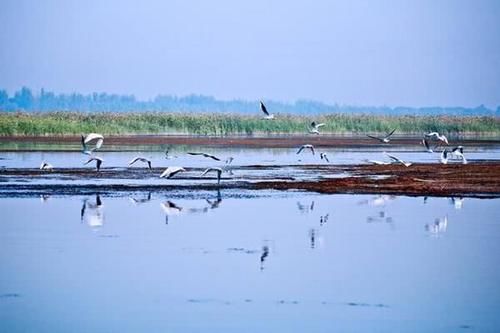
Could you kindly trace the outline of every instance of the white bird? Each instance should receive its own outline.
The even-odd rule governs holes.
[[[430,147],[428,141],[424,138],[422,141],[422,143],[426,149],[427,152],[432,153],[433,153],[433,149],[431,148]]]
[[[390,141],[390,136],[394,133],[396,129],[393,129],[392,131],[385,136],[380,138],[370,135],[366,135],[369,137],[373,139],[374,139],[378,140],[383,143],[389,143]]]
[[[183,167],[173,166],[174,167],[169,167],[166,169],[164,171],[160,176],[160,178],[167,177],[165,178],[170,178],[174,176],[176,174],[180,172],[184,172],[186,171]]]
[[[210,158],[217,161],[219,161],[221,160],[217,157],[213,155],[205,153],[197,152],[189,152],[186,154],[192,155],[199,156],[197,155],[202,156],[208,158]]]
[[[81,135],[82,151],[83,153],[89,155],[95,150],[100,149],[103,143],[104,138],[103,135],[95,133],[91,133],[86,136]],[[94,148],[90,149],[87,148],[87,144],[95,140],[97,140]]]
[[[52,171],[53,167],[52,165],[46,162],[42,162],[42,164],[40,166],[40,170],[47,170]]]
[[[260,105],[261,111],[266,115],[263,118],[263,119],[270,120],[274,119],[274,114],[270,114],[267,110],[267,109],[262,101],[260,101]]]
[[[427,137],[431,138],[435,140],[438,140],[447,144],[448,146],[448,140],[445,135],[441,135],[437,132],[431,132],[426,134],[425,133],[425,137]]]
[[[145,163],[147,163],[150,170],[152,167],[151,162],[150,160],[143,157],[135,157],[134,159],[130,161],[128,165],[130,166],[138,161]]]
[[[463,153],[463,146],[459,146],[455,148],[450,152],[450,155],[454,157],[461,158],[463,163],[463,164],[467,164],[467,161]]]
[[[447,164],[448,162],[448,151],[445,149],[444,149],[441,154],[440,158],[440,162],[443,164]]]
[[[314,146],[310,144],[304,144],[306,145],[302,145],[297,152],[297,154],[299,154],[303,151],[302,150],[306,149],[310,149],[313,155],[315,155]]]
[[[392,160],[392,161],[403,164],[406,167],[408,167],[412,165],[412,163],[408,162],[406,162],[397,157],[393,155],[391,155],[387,153],[384,154]]]
[[[329,160],[326,153],[320,153],[320,157],[323,161],[323,158],[328,164],[329,162]]]
[[[88,164],[93,161],[97,162],[96,163],[96,170],[99,171],[100,171],[101,164],[105,161],[101,158],[96,156],[91,156],[88,161],[84,163],[84,165]]]
[[[215,167],[212,167],[208,168],[199,176],[202,177],[206,174],[210,172],[216,172],[217,174],[218,185],[219,184],[220,184],[221,175],[223,171],[221,168]]]
[[[315,134],[319,135],[320,134],[319,129],[321,127],[325,125],[326,124],[322,123],[317,124],[317,123],[313,121],[311,124],[311,130],[310,128],[309,133]]]

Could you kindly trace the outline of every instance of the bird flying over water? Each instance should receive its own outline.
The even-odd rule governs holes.
[[[260,105],[261,111],[266,115],[263,118],[263,119],[270,120],[274,119],[274,114],[271,114],[268,112],[266,107],[262,101],[260,101]]]
[[[454,157],[461,158],[463,164],[467,164],[467,161],[463,153],[463,146],[460,146],[453,148],[451,152],[450,151],[450,155]]]
[[[54,167],[50,164],[46,162],[42,162],[42,164],[40,166],[40,170],[47,170],[51,171],[53,168]]]
[[[315,153],[314,146],[310,144],[304,144],[306,145],[302,145],[299,149],[296,154],[300,154],[302,151],[302,150],[306,149],[310,149],[313,155],[315,155]]]
[[[96,133],[91,133],[86,136],[82,135],[81,138],[82,149],[82,153],[89,155],[95,150],[100,149],[103,143],[104,138],[103,135]],[[96,143],[94,148],[90,149],[87,148],[87,144],[88,144],[96,139]]]
[[[166,169],[164,171],[160,176],[160,178],[167,177],[165,178],[170,178],[174,176],[176,174],[180,172],[184,172],[186,171],[183,167],[173,166],[174,167],[169,167]]]
[[[370,135],[366,135],[369,137],[373,139],[379,140],[380,142],[384,143],[388,143],[390,142],[390,138],[395,131],[397,129],[393,129],[392,131],[385,136],[380,138]]]
[[[94,161],[96,162],[96,170],[99,171],[100,171],[101,164],[102,164],[104,160],[102,158],[95,156],[91,156],[88,160],[88,161],[84,163],[84,165],[88,164]]]
[[[408,167],[412,165],[412,163],[408,162],[406,162],[397,157],[396,156],[385,153],[385,155],[391,159],[392,161],[403,164],[406,167]]]
[[[422,141],[422,143],[426,149],[428,151],[426,152],[433,153],[433,149],[431,148],[430,147],[428,141],[424,138]]]
[[[325,125],[324,123],[317,123],[313,121],[311,124],[311,129],[310,127],[309,133],[314,134],[320,135],[319,128]]]
[[[147,163],[150,170],[152,167],[151,162],[150,160],[143,157],[135,157],[134,159],[130,161],[128,165],[130,166],[138,161],[145,163]]]
[[[328,164],[329,162],[328,158],[326,154],[326,153],[320,153],[320,157],[323,161],[323,158]]]
[[[206,174],[210,172],[216,172],[217,174],[218,185],[219,184],[220,184],[221,175],[223,171],[221,168],[215,167],[212,167],[208,168],[199,176],[202,177]]]
[[[189,152],[186,154],[192,155],[199,156],[197,155],[202,156],[208,158],[210,158],[217,161],[219,161],[221,160],[217,157],[216,156],[205,153],[197,152]]]
[[[425,134],[425,138],[426,137],[446,143],[448,146],[448,140],[445,135],[441,135],[437,132],[432,132]]]

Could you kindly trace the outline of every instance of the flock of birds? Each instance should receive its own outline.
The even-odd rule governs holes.
[[[90,156],[84,165],[95,162],[96,171],[100,171],[104,159],[94,154],[97,151],[102,147],[104,140],[104,135],[96,133],[81,136],[82,153]],[[444,144],[450,145],[446,136],[437,132],[426,133],[421,142],[427,152],[432,153],[440,146]],[[463,164],[467,163],[464,153],[463,146],[458,146],[450,150],[446,147],[441,151],[440,160],[441,164],[447,164],[450,159],[461,159]],[[385,156],[389,157],[389,161],[365,160],[366,162],[378,165],[386,165],[394,163],[398,163],[408,167],[412,165],[412,162],[407,162],[394,155],[384,152]],[[177,166],[169,166],[160,174],[159,178],[171,178],[178,173],[187,171],[183,167]],[[216,173],[218,185],[220,183],[221,177],[224,170],[219,167],[209,167],[200,174],[200,178],[209,173]],[[371,135],[367,136],[384,144],[390,143],[392,135],[397,131],[394,129],[383,137],[379,137]],[[144,157],[138,156],[131,160],[127,165],[131,166],[138,162],[146,164],[152,170],[152,161]],[[312,134],[320,135],[320,128],[326,124],[313,121],[311,124],[308,132]],[[260,108],[264,115],[263,120],[271,120],[275,119],[275,115],[270,113],[262,101],[260,101]],[[296,154],[300,154],[304,151],[309,151],[315,156],[315,147],[311,144],[305,144],[300,146]],[[188,152],[189,155],[200,156],[217,161],[221,160],[213,155],[201,152]],[[44,161],[39,168],[42,170],[52,170],[54,166]],[[322,151],[319,158],[329,163],[328,155]],[[226,160],[226,164],[230,164],[234,158],[230,157]],[[436,143],[432,149],[430,143]],[[165,158],[169,158],[167,149]]]

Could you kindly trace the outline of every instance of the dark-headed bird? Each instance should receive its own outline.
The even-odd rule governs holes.
[[[197,152],[189,152],[186,154],[197,156],[202,156],[204,157],[213,159],[214,160],[219,161],[221,160],[217,157],[216,156],[205,153]]]
[[[149,169],[152,169],[151,161],[150,160],[143,157],[135,157],[134,159],[130,161],[128,165],[130,166],[139,161],[148,164]]]
[[[263,118],[263,119],[270,120],[274,119],[274,114],[271,114],[268,112],[266,107],[262,101],[260,101],[260,105],[261,111],[266,115]]]
[[[313,155],[315,155],[315,153],[314,146],[310,144],[304,144],[306,145],[302,145],[299,149],[296,154],[300,154],[304,149],[310,149]]]
[[[370,135],[366,135],[369,137],[373,139],[375,139],[383,143],[388,143],[390,142],[390,138],[393,134],[395,131],[395,129],[392,130],[392,131],[385,136],[383,137],[377,137]]]
[[[206,174],[210,172],[216,172],[217,174],[218,185],[219,183],[220,185],[221,175],[223,171],[221,168],[215,167],[211,167],[209,168],[208,168],[199,176],[202,177]]]

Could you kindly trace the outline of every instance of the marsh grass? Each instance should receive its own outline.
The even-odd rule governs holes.
[[[134,134],[174,134],[223,136],[230,135],[305,134],[312,120],[325,123],[321,133],[332,134],[384,133],[396,128],[398,134],[417,134],[429,131],[439,131],[447,134],[464,135],[468,134],[496,136],[500,133],[500,122],[498,117],[415,116],[384,116],[333,114],[311,117],[295,115],[277,115],[276,119],[271,121],[262,120],[259,116],[248,116],[235,114],[201,113],[165,113],[161,112],[135,113],[89,113],[67,112],[35,113],[4,113],[0,114],[0,135],[7,136],[77,135],[82,133],[97,132],[107,135]]]

